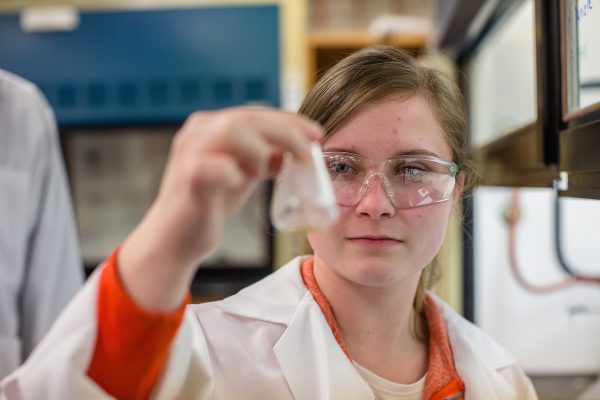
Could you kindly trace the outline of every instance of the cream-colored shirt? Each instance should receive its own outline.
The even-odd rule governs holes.
[[[423,396],[426,374],[416,382],[409,384],[401,384],[390,381],[376,374],[357,363],[353,362],[354,366],[361,376],[369,385],[375,394],[377,400],[421,400]]]

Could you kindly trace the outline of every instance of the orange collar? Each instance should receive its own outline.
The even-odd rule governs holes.
[[[426,400],[460,399],[463,397],[452,397],[464,392],[464,385],[456,370],[452,353],[448,338],[444,319],[438,306],[431,297],[427,296],[425,300],[424,310],[429,332],[428,361],[428,371],[425,383],[424,396]],[[304,283],[321,309],[332,332],[337,342],[348,358],[352,359],[344,342],[332,309],[326,298],[319,288],[314,275],[314,268],[313,258],[309,257],[301,264],[301,272]]]

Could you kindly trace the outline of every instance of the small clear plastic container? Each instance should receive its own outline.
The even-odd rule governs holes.
[[[312,157],[310,162],[296,160],[289,154],[285,154],[281,171],[276,181],[271,207],[271,217],[273,225],[279,230],[284,231],[315,230],[323,229],[335,223],[338,217],[339,213],[330,179],[324,163],[320,146],[317,142],[312,142],[311,147],[311,153]]]

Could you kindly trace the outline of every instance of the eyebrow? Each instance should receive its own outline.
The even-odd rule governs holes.
[[[409,155],[407,156],[421,155],[430,156],[438,158],[442,158],[441,156],[433,152],[423,149],[414,149],[416,150],[412,150],[401,152],[396,153],[392,156],[402,156]]]
[[[413,149],[409,150],[393,153],[390,158],[392,157],[405,156],[420,156],[418,155],[430,156],[438,158],[444,158],[439,155],[433,152],[423,149]],[[323,149],[324,152],[340,152],[363,156],[363,155],[356,151],[351,149],[340,147],[334,147],[332,148]]]

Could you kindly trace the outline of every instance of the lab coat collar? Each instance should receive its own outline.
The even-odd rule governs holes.
[[[463,380],[466,388],[466,399],[473,399],[500,400],[522,398],[517,394],[515,386],[509,383],[502,375],[501,371],[512,367],[518,363],[517,359],[503,348],[479,328],[461,316],[449,306],[436,298],[446,323],[448,335],[457,371]]]
[[[439,306],[447,327],[450,343],[454,353],[460,353],[466,347],[473,349],[485,349],[485,358],[491,367],[496,370],[508,367],[518,363],[517,359],[486,334],[478,327],[473,324],[460,315],[453,309],[436,296],[430,294]]]
[[[229,313],[245,317],[276,323],[288,325],[297,309],[300,301],[308,291],[303,282],[300,273],[301,262],[309,256],[295,258],[265,278],[254,284],[245,288],[233,296],[227,298],[219,303],[219,307]]]
[[[219,303],[223,310],[231,314],[287,325],[286,330],[273,349],[296,399],[331,398],[358,399],[374,398],[373,393],[358,373],[337,343],[319,307],[302,281],[300,266],[305,257],[297,257],[269,276]],[[440,308],[445,321],[456,367],[467,388],[467,398],[488,398],[489,400],[515,398],[515,391],[498,372],[516,364],[517,360],[480,329],[469,322],[438,298],[432,295]],[[479,393],[486,394],[482,397],[473,396]]]
[[[359,400],[374,398],[373,392],[360,376],[335,339],[319,307],[302,281],[300,266],[305,257],[297,257],[265,279],[243,290],[236,295],[224,300],[219,307],[232,314],[288,325],[285,331],[274,347],[274,351],[295,399],[336,399]]]
[[[361,400],[374,398],[374,394],[364,380],[360,376],[337,342],[319,307],[315,302],[310,292],[306,292],[286,330],[274,347],[274,351],[288,382],[295,399],[338,399]]]
[[[244,289],[237,294],[226,299],[219,303],[223,310],[232,314],[265,321],[289,325],[298,309],[300,302],[309,292],[302,279],[300,269],[301,264],[309,255],[295,258],[264,279]],[[448,305],[434,294],[429,293],[439,306],[447,326],[450,341],[454,354],[464,347],[486,349],[485,357],[490,366],[498,370],[517,363],[517,359],[501,347],[479,328],[466,320]]]

